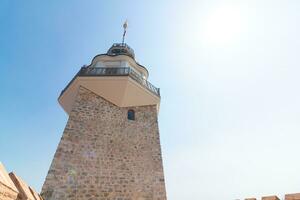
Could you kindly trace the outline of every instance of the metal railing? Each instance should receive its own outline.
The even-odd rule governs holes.
[[[100,67],[99,68],[93,67],[82,67],[76,76],[128,76],[140,84],[151,92],[158,96],[160,96],[160,92],[159,88],[157,88],[149,82],[139,74],[132,69],[128,67],[108,67],[104,68]]]

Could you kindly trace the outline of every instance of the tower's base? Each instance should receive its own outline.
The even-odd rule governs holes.
[[[65,129],[44,184],[42,190],[42,195],[45,200],[166,200],[165,187],[160,146],[156,105],[143,106],[129,108],[135,110],[135,120],[127,120],[127,114],[128,108],[123,108],[116,106],[88,90],[80,86],[75,102]]]

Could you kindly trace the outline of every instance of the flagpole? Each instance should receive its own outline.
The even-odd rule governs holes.
[[[122,47],[124,45],[125,37],[127,29],[128,24],[127,20],[126,20],[123,25],[124,33],[123,31],[122,43]]]

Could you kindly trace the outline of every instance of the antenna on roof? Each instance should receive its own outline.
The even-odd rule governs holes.
[[[124,32],[123,33],[122,41],[122,45],[124,45],[124,42],[127,29],[128,25],[128,21],[126,20],[123,25]]]

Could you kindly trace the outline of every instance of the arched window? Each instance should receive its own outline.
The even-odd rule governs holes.
[[[135,120],[135,114],[134,110],[128,110],[127,116],[128,120]]]

